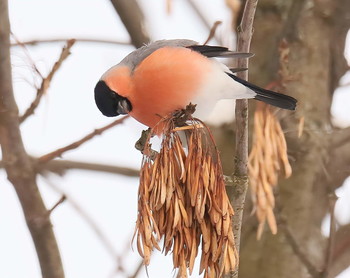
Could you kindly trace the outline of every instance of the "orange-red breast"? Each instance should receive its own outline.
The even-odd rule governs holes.
[[[104,115],[110,117],[122,114],[129,114],[140,122],[150,127],[154,127],[161,118],[178,109],[183,108],[190,103],[198,105],[193,116],[205,121],[217,102],[222,99],[245,99],[254,98],[284,109],[295,110],[297,100],[289,96],[261,88],[239,78],[235,76],[229,68],[211,57],[231,57],[235,58],[250,57],[250,53],[239,53],[231,51],[224,47],[217,46],[199,45],[194,41],[180,39],[182,40],[161,40],[142,47],[130,53],[121,62],[104,73],[95,88],[95,100],[98,107]]]

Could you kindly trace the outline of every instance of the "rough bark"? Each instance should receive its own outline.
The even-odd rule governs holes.
[[[244,241],[241,246],[241,254],[240,277],[270,277],[326,277],[325,263],[327,239],[321,234],[320,225],[329,208],[328,193],[332,192],[334,188],[331,180],[325,178],[331,171],[330,157],[336,150],[332,149],[328,134],[332,131],[330,121],[330,111],[332,91],[345,70],[343,53],[344,45],[337,44],[337,50],[333,45],[334,32],[344,27],[346,20],[345,13],[336,13],[339,8],[349,4],[344,1],[310,1],[298,0],[294,1],[262,0],[258,8],[253,39],[252,52],[256,54],[250,63],[251,80],[262,86],[278,79],[278,45],[282,39],[286,39],[290,48],[289,69],[292,76],[286,84],[286,93],[299,99],[297,113],[279,112],[287,137],[289,153],[292,163],[293,175],[290,179],[280,182],[278,195],[281,217],[287,221],[280,225],[279,233],[273,237],[268,230],[257,243],[254,221],[248,221],[244,228]],[[301,138],[297,137],[298,122],[301,117],[305,117],[305,128]],[[287,225],[288,231],[292,234],[294,243],[292,243],[283,225]],[[350,158],[343,152],[344,162]],[[343,36],[339,42],[344,42],[345,31]],[[333,23],[336,17],[339,24]],[[293,244],[297,244],[297,249],[293,248]],[[344,16],[341,20],[338,16]],[[312,265],[312,271],[308,265]]]
[[[36,183],[36,173],[30,158],[26,152],[22,140],[19,125],[18,109],[13,95],[10,56],[10,40],[9,42],[10,28],[8,14],[8,5],[7,0],[1,0],[0,3],[0,105],[0,140],[4,165],[7,173],[8,178],[14,187],[21,204],[27,224],[34,242],[40,264],[43,277],[48,278],[60,278],[64,277],[61,260],[57,244],[54,235],[48,212],[45,207]]]

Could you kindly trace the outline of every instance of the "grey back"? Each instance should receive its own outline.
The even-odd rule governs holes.
[[[173,40],[160,40],[146,45],[132,52],[123,59],[119,64],[120,65],[125,65],[129,67],[132,71],[147,57],[160,48],[169,46],[170,47],[187,47],[192,45],[196,45],[199,43],[197,42],[192,40],[180,39],[175,39]]]

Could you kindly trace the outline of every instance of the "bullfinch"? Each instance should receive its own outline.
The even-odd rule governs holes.
[[[205,121],[218,101],[222,99],[248,99],[253,98],[284,109],[295,110],[297,101],[292,97],[272,91],[261,88],[237,77],[228,67],[212,57],[245,58],[251,57],[249,53],[233,52],[224,47],[218,46],[200,45],[196,42],[191,40],[177,39],[175,40],[160,40],[144,46],[130,53],[122,61],[105,72],[98,82],[94,90],[96,105],[105,116],[111,117],[123,114],[128,114],[145,125],[152,128],[164,117],[175,111],[186,107],[189,103],[196,104],[196,110],[193,116]]]

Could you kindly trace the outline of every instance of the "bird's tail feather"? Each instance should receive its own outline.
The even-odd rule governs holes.
[[[264,89],[239,78],[231,73],[227,73],[231,78],[252,90],[258,94],[255,96],[255,100],[256,99],[277,107],[290,110],[295,110],[296,108],[297,100],[294,98],[290,96],[272,91],[270,90]]]

